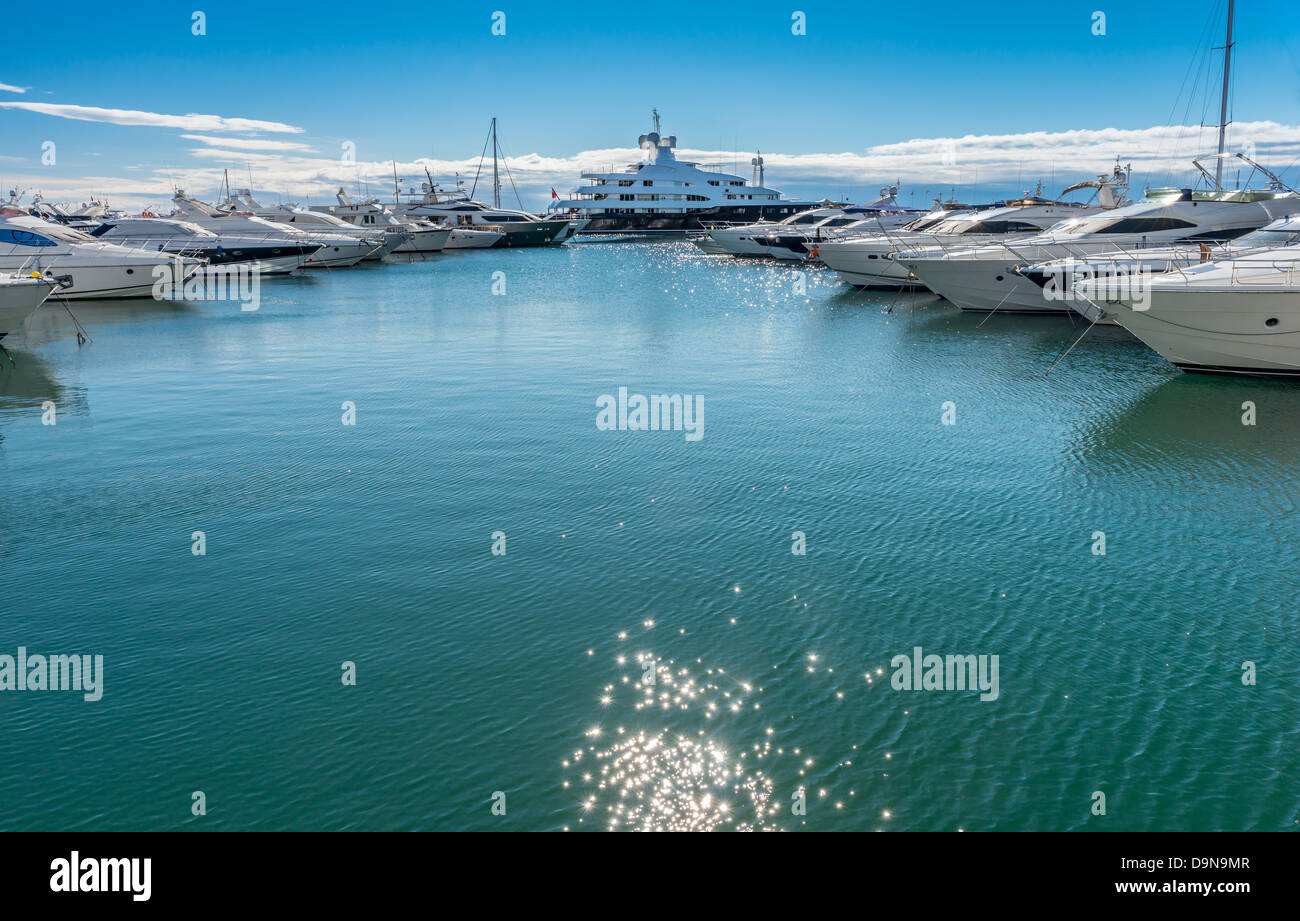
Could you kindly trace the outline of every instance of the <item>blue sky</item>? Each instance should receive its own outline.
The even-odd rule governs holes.
[[[301,131],[230,131],[103,123],[0,107],[0,177],[10,186],[47,189],[51,199],[96,185],[112,199],[132,195],[131,181],[155,201],[170,179],[209,193],[222,166],[248,171],[267,196],[316,194],[345,180],[326,166],[350,140],[361,163],[350,179],[380,193],[378,163],[397,158],[404,179],[415,180],[413,160],[432,157],[448,170],[477,158],[490,116],[498,116],[503,145],[513,157],[539,156],[515,165],[532,207],[550,185],[576,186],[578,163],[623,162],[656,105],[680,143],[722,166],[732,154],[761,148],[769,158],[769,183],[787,192],[866,195],[905,166],[865,155],[877,147],[914,140],[1116,129],[1123,132],[1216,120],[1218,54],[1204,59],[1206,44],[1221,44],[1223,0],[889,4],[812,2],[542,4],[511,0],[441,5],[384,2],[279,6],[194,0],[189,3],[60,4],[58,23],[0,63],[0,83],[26,92],[0,91],[0,103],[95,107],[174,115],[193,113],[280,123]],[[1173,146],[1183,159],[1214,140],[1212,131],[1175,145],[1168,135],[1118,135],[1098,141],[1086,159],[1062,140],[1003,142],[1009,153],[1000,167],[987,156],[990,144],[962,145],[927,174],[922,156],[904,184],[1005,193],[1040,176],[1060,184],[1095,172],[1104,146],[1157,172]],[[1300,126],[1300,4],[1278,0],[1246,0],[1238,4],[1232,117],[1244,125]],[[1300,134],[1253,127],[1261,149],[1279,170],[1300,154]],[[222,137],[302,146],[281,151],[219,144]],[[206,14],[206,36],[190,34],[194,8]],[[40,164],[44,141],[56,142],[56,164]],[[806,15],[806,35],[791,34],[795,9]],[[492,35],[493,12],[505,12],[505,36]],[[1093,12],[1105,13],[1105,35],[1093,35]]]

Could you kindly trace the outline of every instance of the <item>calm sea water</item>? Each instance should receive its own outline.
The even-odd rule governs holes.
[[[966,315],[933,298],[860,294],[829,273],[786,266],[707,257],[682,242],[483,252],[265,281],[256,313],[226,303],[73,305],[94,341],[79,347],[65,313],[48,308],[0,372],[0,652],[103,654],[104,697],[93,704],[72,693],[0,693],[0,829],[563,829],[714,826],[828,830],[1014,830],[1291,829],[1300,821],[1300,651],[1296,638],[1300,529],[1300,387],[1185,375],[1116,330],[1095,330],[1047,377],[1044,372],[1079,331],[1066,320]],[[618,389],[704,396],[704,434],[599,431],[596,398]],[[929,654],[999,655],[999,693],[894,690],[891,660],[919,645]],[[206,556],[191,553],[192,532],[206,532]],[[192,815],[192,793],[204,791],[208,815]],[[57,404],[57,425],[42,425],[43,402]],[[1242,425],[1243,401],[1256,404],[1257,425]],[[356,663],[356,686],[341,683],[343,662]],[[792,554],[793,531],[806,534],[806,556]],[[341,424],[343,402],[356,404],[355,426]],[[1095,790],[1106,794],[1106,816],[1092,815]],[[491,553],[495,531],[506,532],[506,555]]]

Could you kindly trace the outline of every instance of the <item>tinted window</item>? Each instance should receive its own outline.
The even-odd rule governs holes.
[[[1037,225],[1023,221],[1009,220],[992,220],[990,221],[977,221],[970,225],[964,232],[977,234],[982,233],[997,234],[1019,232],[1036,232],[1040,229]]]
[[[1180,219],[1163,217],[1134,217],[1120,219],[1102,228],[1101,231],[1107,233],[1132,234],[1147,233],[1170,230],[1194,228],[1196,224]]]

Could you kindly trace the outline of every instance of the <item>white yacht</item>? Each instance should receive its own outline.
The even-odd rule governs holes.
[[[769,256],[773,244],[764,239],[769,232],[792,234],[801,234],[826,221],[845,217],[841,207],[812,207],[776,222],[766,222],[711,227],[704,239],[728,254],[735,256]],[[854,218],[845,218],[843,224],[852,223]],[[699,246],[701,241],[697,240],[695,245]]]
[[[139,216],[109,218],[87,231],[90,236],[107,242],[206,260],[209,271],[237,264],[247,264],[263,275],[288,274],[298,271],[303,260],[317,252],[323,244],[279,235],[271,238],[265,235],[245,236],[234,233],[218,234],[188,221],[143,214]]]
[[[300,264],[303,268],[339,268],[355,265],[380,248],[372,241],[362,240],[356,237],[307,231],[286,223],[276,223],[257,216],[250,211],[222,211],[210,205],[187,196],[183,190],[177,190],[173,202],[176,210],[173,215],[221,235],[229,233],[247,237],[262,237],[269,240],[289,239],[320,244],[321,249],[303,258]]]
[[[1275,248],[1256,249],[1228,258],[1169,271],[1140,285],[1116,286],[1104,279],[1083,281],[1074,289],[1167,360],[1186,371],[1234,375],[1300,377],[1300,244]]]
[[[205,264],[202,260],[104,242],[74,228],[50,223],[11,207],[1,207],[0,212],[0,271],[28,274],[36,272],[58,284],[49,296],[68,299],[151,297],[157,282],[176,290]]]
[[[916,286],[918,282],[905,267],[890,258],[892,253],[932,246],[944,248],[967,247],[984,242],[1026,238],[1069,219],[1113,209],[1127,202],[1122,195],[1127,187],[1128,172],[1117,166],[1112,175],[1075,184],[1063,190],[1062,197],[1078,189],[1095,188],[1098,192],[1096,205],[1043,198],[1041,187],[1019,199],[996,203],[994,207],[955,211],[935,210],[895,230],[850,236],[818,245],[818,253],[822,262],[837,272],[849,284],[865,289],[890,290]]]
[[[420,194],[413,194],[406,200],[387,205],[400,220],[417,219],[449,224],[456,230],[491,230],[502,234],[491,245],[498,248],[544,246],[562,242],[568,235],[569,220],[565,219],[543,219],[524,211],[491,206],[473,199],[459,182],[455,191],[440,190],[429,182],[423,182]]]
[[[378,261],[411,240],[410,232],[394,227],[360,228],[331,214],[288,204],[265,206],[254,200],[250,188],[230,190],[226,200],[217,205],[218,210],[224,212],[248,212],[276,224],[288,224],[300,231],[313,234],[333,235],[357,239],[373,247],[363,260]]]
[[[1275,181],[1265,190],[1236,190],[1148,189],[1145,200],[1122,208],[1068,220],[1043,233],[1018,240],[955,250],[934,247],[899,251],[895,258],[930,289],[965,310],[1058,315],[1071,310],[1070,304],[1019,272],[1022,268],[1048,261],[1186,242],[1194,243],[1230,240],[1300,210],[1300,196]],[[1200,160],[1195,165],[1205,172]]]
[[[896,202],[898,187],[881,188],[881,198],[867,204],[845,207],[839,213],[807,226],[786,227],[776,225],[752,236],[754,242],[767,248],[769,255],[778,260],[820,262],[821,246],[827,243],[868,234],[886,233],[909,223],[925,212],[900,208]]]
[[[638,145],[647,158],[620,171],[583,173],[581,178],[591,183],[552,203],[554,210],[571,213],[588,222],[581,232],[587,234],[644,234],[680,233],[705,229],[709,223],[754,223],[764,219],[778,221],[817,206],[819,202],[782,199],[779,191],[764,187],[764,166],[760,152],[751,162],[755,172],[752,184],[740,176],[703,169],[696,163],[678,160],[675,155],[676,137],[660,135],[660,115],[654,110],[652,132],[639,136]]]
[[[55,286],[55,282],[38,273],[26,275],[0,274],[0,342],[7,335],[20,327],[29,315],[35,312],[51,293]]]
[[[400,219],[390,210],[375,199],[354,203],[343,188],[339,188],[336,194],[338,204],[333,206],[314,206],[311,210],[326,213],[340,220],[363,229],[405,233],[408,239],[392,251],[397,254],[422,255],[437,253],[449,248],[453,248],[452,239],[454,232],[451,228],[426,220]],[[488,246],[501,236],[498,232],[474,232],[476,236],[487,237],[477,245]],[[461,246],[474,245],[472,242],[468,244],[462,242]]]

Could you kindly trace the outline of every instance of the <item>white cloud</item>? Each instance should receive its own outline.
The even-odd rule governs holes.
[[[0,91],[22,94],[26,92],[30,87],[20,87],[4,83],[0,83]]]
[[[132,110],[103,108],[68,104],[13,102],[0,102],[0,107],[25,110],[67,119],[114,124],[118,125],[179,128],[192,131],[208,131],[301,133],[304,129],[283,123],[200,114],[172,115]]]
[[[300,143],[267,139],[218,137],[190,134],[182,134],[181,138],[200,142],[204,144],[236,150],[255,151],[291,151],[316,152],[313,148],[308,145]],[[199,154],[203,148],[196,148],[193,152]]]

